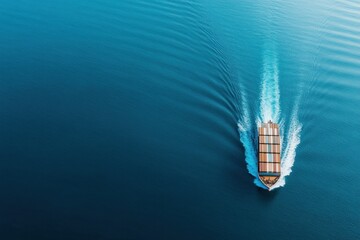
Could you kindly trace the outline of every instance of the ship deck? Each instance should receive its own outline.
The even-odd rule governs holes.
[[[281,145],[279,127],[276,123],[269,122],[267,123],[262,123],[258,130],[259,135],[258,140],[258,173],[260,179],[267,188],[269,188],[277,182],[280,177],[281,173],[281,155],[280,157],[281,150]]]

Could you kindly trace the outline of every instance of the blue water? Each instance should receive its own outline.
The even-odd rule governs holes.
[[[303,239],[360,239],[360,164],[357,153],[360,143],[360,20],[360,2],[345,0],[294,1],[212,0],[120,0],[69,1],[1,0],[0,8],[0,239],[10,239]],[[256,177],[256,125],[269,118],[280,123],[282,135],[282,178],[272,191],[266,191]]]

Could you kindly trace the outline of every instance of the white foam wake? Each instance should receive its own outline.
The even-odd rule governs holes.
[[[255,177],[254,182],[256,186],[267,189],[258,178],[257,155],[258,148],[257,137],[257,128],[261,122],[266,122],[271,120],[280,124],[281,140],[281,176],[279,180],[270,190],[280,187],[285,186],[285,177],[290,175],[292,166],[294,165],[296,153],[296,149],[300,142],[301,127],[303,127],[298,120],[298,98],[294,106],[293,112],[290,117],[289,122],[281,121],[285,118],[281,118],[280,100],[279,79],[278,64],[277,57],[274,53],[274,51],[266,51],[264,56],[262,80],[260,92],[260,102],[259,110],[251,113],[247,100],[248,98],[244,92],[241,93],[242,105],[242,114],[239,120],[238,124],[240,135],[240,139],[245,149],[245,157],[249,173]]]
[[[261,90],[260,101],[260,112],[259,117],[262,122],[266,122],[270,120],[274,122],[279,122],[280,118],[280,98],[279,81],[278,60],[276,55],[270,49],[265,51],[264,55],[263,64],[263,69]]]

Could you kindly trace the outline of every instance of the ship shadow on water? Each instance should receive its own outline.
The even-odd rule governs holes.
[[[247,188],[251,189],[253,186],[253,178],[252,176],[248,174],[246,161],[244,161],[245,157],[245,149],[243,145],[242,144],[238,144],[238,149],[240,149],[240,151],[239,158],[232,158],[231,160],[235,166],[238,166],[235,168],[231,168],[230,171],[231,171],[229,175],[227,176],[231,176],[231,181],[239,188],[243,188],[241,189]]]
[[[239,149],[238,150],[235,155],[237,157],[234,157],[228,158],[231,167],[226,167],[225,169],[224,176],[228,184],[232,185],[232,189],[236,189],[238,191],[236,191],[240,196],[243,194],[251,194],[254,190],[253,180],[253,176],[248,174],[250,173],[247,170],[247,165],[245,161],[244,162],[245,156],[245,149],[243,145],[236,139],[233,144],[236,144],[236,149]]]

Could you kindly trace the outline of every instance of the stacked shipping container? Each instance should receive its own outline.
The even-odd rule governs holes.
[[[278,125],[270,122],[271,123],[262,123],[258,130],[259,132],[259,143],[258,147],[259,157],[258,165],[259,175],[280,175],[280,170],[281,172],[280,166],[281,162],[280,161],[280,150],[281,152],[280,141],[279,130]]]

